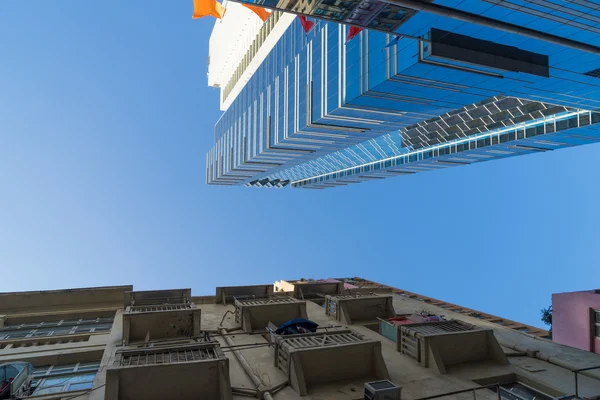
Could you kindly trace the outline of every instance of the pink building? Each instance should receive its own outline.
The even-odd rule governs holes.
[[[552,307],[553,311],[552,320],[552,337],[555,342],[600,354],[600,289],[594,290],[552,294]]]

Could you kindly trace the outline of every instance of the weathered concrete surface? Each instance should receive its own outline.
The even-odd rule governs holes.
[[[402,387],[402,399],[409,400],[464,389],[469,389],[491,382],[513,382],[517,380],[554,396],[574,394],[574,378],[571,369],[600,365],[600,356],[562,345],[467,315],[457,313],[408,297],[393,295],[393,306],[397,314],[410,314],[424,310],[492,330],[501,345],[500,350],[508,356],[509,365],[502,365],[492,360],[464,359],[471,362],[449,363],[444,374],[418,364],[416,360],[397,351],[395,342],[360,324],[352,325],[351,329],[367,338],[381,342],[381,352],[391,380]],[[259,390],[273,392],[273,399],[339,400],[362,399],[365,380],[345,380],[308,386],[308,396],[302,397],[288,385],[280,390],[276,390],[287,381],[286,374],[276,367],[273,348],[269,347],[268,336],[260,332],[246,333],[235,320],[233,305],[215,304],[215,295],[191,298],[201,310],[201,330],[208,332],[211,338],[218,341],[229,361],[229,373],[235,399],[247,399],[248,397],[236,395],[235,390],[253,391],[256,387],[219,332],[219,328],[226,328],[235,346],[248,362],[254,375],[260,378]],[[0,362],[11,360],[24,360],[39,363],[53,362],[62,363],[66,360],[101,359],[102,363],[94,384],[95,390],[78,398],[77,400],[100,400],[112,398],[110,393],[105,394],[106,367],[114,363],[116,350],[123,348],[122,300],[98,298],[96,293],[88,303],[80,303],[76,306],[65,304],[48,305],[38,302],[33,308],[19,307],[15,310],[5,309],[6,321],[26,316],[30,321],[41,320],[53,314],[65,316],[87,313],[117,313],[111,332],[92,335],[88,342],[0,350]],[[331,316],[327,316],[324,308],[312,301],[306,301],[307,317],[323,327],[343,327],[342,323]],[[600,372],[580,376],[580,394],[587,396],[600,395],[600,382],[589,376],[600,376]],[[314,363],[312,374],[329,374],[337,365],[329,359],[327,363]],[[488,389],[476,392],[477,399],[497,399],[496,395]],[[473,400],[473,392],[445,397],[463,400]],[[70,397],[72,392],[55,396],[45,396],[44,400]],[[343,363],[353,362],[344,358]],[[444,349],[451,355],[452,349]]]

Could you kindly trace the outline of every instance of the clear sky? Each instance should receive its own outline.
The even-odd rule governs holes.
[[[540,309],[549,305],[551,293],[600,287],[600,214],[599,201],[600,145],[595,145],[413,175],[319,191],[210,187],[205,184],[205,154],[212,144],[213,126],[219,116],[217,89],[207,88],[207,46],[214,19],[191,20],[192,0],[29,1],[0,1],[0,291],[38,290],[133,283],[136,289],[191,287],[195,294],[213,294],[215,286],[270,283],[277,279],[359,276],[541,327]]]

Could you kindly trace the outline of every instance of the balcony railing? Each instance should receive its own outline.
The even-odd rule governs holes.
[[[243,306],[248,306],[269,305],[275,304],[292,303],[297,303],[298,301],[293,298],[285,296],[275,297],[259,299],[236,300],[236,304]]]
[[[339,295],[343,293],[344,287],[343,282],[320,282],[316,281],[302,282],[298,281],[293,283],[294,287],[293,296],[298,299],[323,299],[327,295]]]
[[[198,345],[194,346],[186,346],[148,351],[141,351],[124,353],[120,361],[120,366],[137,366],[148,365],[165,364],[219,359],[222,353],[219,347],[212,345]]]
[[[350,330],[337,330],[337,331],[281,336],[274,336],[275,347],[274,364],[288,376],[292,388],[302,396],[306,395],[311,386],[342,380],[376,380],[389,379],[389,374],[381,353],[381,342],[368,339],[357,333]]]
[[[197,308],[193,302],[189,304],[174,304],[154,306],[128,306],[123,316],[123,339],[126,344],[149,340],[175,339],[177,338],[196,337],[201,334],[201,309]]]
[[[261,299],[270,298],[273,294],[273,284],[269,284],[265,285],[236,286],[222,287],[216,287],[215,302],[220,303],[224,305],[233,303],[237,300],[242,300]]]
[[[174,289],[170,290],[142,291],[126,292],[126,304],[130,306],[156,306],[174,304],[188,304],[190,301],[191,293],[191,289]]]
[[[49,337],[35,337],[22,339],[8,340],[0,342],[0,349],[13,349],[17,348],[41,346],[70,343],[83,342],[89,341],[91,334],[76,334],[74,335],[68,335]]]
[[[490,385],[480,386],[470,389],[466,389],[446,392],[441,394],[424,397],[419,398],[415,400],[432,400],[452,396],[454,399],[456,395],[468,393],[472,394],[473,399],[477,400],[477,391],[482,390],[490,391],[490,389],[495,390],[497,396],[497,400],[502,400],[501,391],[501,386],[498,384],[492,384]],[[490,396],[482,396],[487,399]]]
[[[492,360],[503,365],[507,365],[508,361],[491,329],[481,329],[473,325],[455,320],[448,321],[430,322],[402,325],[397,326],[397,338],[396,342],[398,351],[413,358],[425,367],[435,368],[439,373],[446,373],[447,368],[457,364]]]
[[[189,304],[165,304],[167,305],[143,306],[130,306],[126,308],[126,312],[131,313],[154,312],[170,311],[191,309],[193,305]]]
[[[297,318],[302,318],[307,319],[306,303],[290,297],[284,296],[274,296],[269,298],[257,299],[235,300],[235,307],[236,311],[235,316],[236,322],[242,325],[244,332],[251,332],[255,330],[264,330],[271,323],[278,326],[290,320]]]
[[[595,366],[577,369],[572,371],[574,373],[575,385],[575,398],[579,398],[579,377],[578,375],[584,372],[600,369],[600,365],[596,366]],[[596,376],[586,375],[586,376],[596,380],[600,381],[600,379]],[[599,396],[600,394],[600,390],[598,394]]]
[[[117,352],[113,366],[107,369],[105,400],[133,399],[160,400],[177,398],[179,400],[205,399],[212,400],[230,400],[232,396],[229,374],[229,362],[216,341],[207,343],[192,343],[174,346],[137,349],[128,349]]]
[[[393,299],[392,295],[381,296],[374,293],[358,293],[344,295],[326,295],[326,314],[333,316],[339,321],[348,325],[361,322],[375,322],[379,318],[388,318],[394,316]]]

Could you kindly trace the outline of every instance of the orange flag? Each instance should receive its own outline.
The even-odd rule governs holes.
[[[209,15],[219,19],[223,17],[225,10],[221,3],[215,0],[193,0],[194,6],[194,12],[192,18],[195,19],[201,18]]]
[[[255,13],[263,22],[267,20],[271,13],[269,12],[265,9],[261,7],[251,5],[247,4],[241,4],[245,7],[249,9]]]

